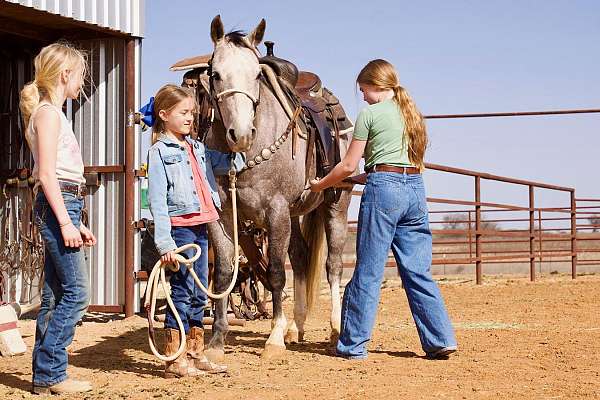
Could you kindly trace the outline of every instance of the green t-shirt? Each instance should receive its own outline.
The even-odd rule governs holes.
[[[361,140],[367,140],[366,148],[364,152],[365,164],[365,169],[373,166],[377,164],[387,164],[400,167],[405,166],[413,166],[408,157],[408,141],[404,133],[405,122],[397,103],[392,99],[376,103],[368,106],[359,113],[354,127],[353,138]]]

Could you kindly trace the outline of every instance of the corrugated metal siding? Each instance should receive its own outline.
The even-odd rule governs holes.
[[[135,44],[135,93],[134,110],[138,110],[142,107],[141,100],[141,70],[142,40],[137,40]],[[146,153],[142,154],[142,140],[141,129],[139,125],[135,125],[134,129],[135,135],[135,156],[134,165],[140,166],[146,161]],[[142,181],[147,179],[145,178],[135,180],[134,201],[134,220],[141,220],[141,193]],[[141,267],[141,233],[136,230],[134,244],[134,271],[139,271]],[[134,285],[134,299],[140,299],[141,292],[140,292],[142,284],[138,283]],[[134,305],[134,312],[140,312],[141,301],[136,301]]]
[[[145,0],[6,0],[12,3],[18,4],[81,21],[129,34],[138,37],[142,37],[144,28],[144,16],[143,12],[145,4]]]
[[[77,43],[87,51],[90,71],[90,84],[86,86],[87,100],[82,98],[80,102],[67,101],[67,117],[73,121],[73,128],[80,145],[85,165],[123,165],[125,161],[125,145],[124,136],[127,117],[125,107],[125,41],[120,39],[104,39]],[[125,227],[123,223],[125,199],[125,176],[121,173],[102,174],[101,186],[89,187],[90,193],[86,198],[90,227],[97,237],[98,245],[86,251],[92,291],[91,304],[114,305],[124,303],[124,243]],[[18,273],[8,279],[10,283],[1,297],[5,301],[28,301],[20,295],[28,288],[21,288],[22,280]],[[135,57],[136,69],[136,108],[139,107],[141,62],[140,40],[137,40]],[[17,83],[20,89],[31,77],[30,59],[21,59],[15,65],[21,65],[20,79]],[[16,168],[20,164],[16,161],[22,156],[17,153],[2,158],[3,168]],[[16,131],[1,139],[14,142],[21,134]],[[31,168],[32,162],[27,151],[25,166]],[[0,214],[6,212],[6,202],[2,202]],[[139,205],[135,206],[135,218],[139,219]],[[11,229],[10,236],[14,238],[17,233],[15,229]],[[139,252],[136,245],[135,255],[137,261]],[[139,196],[136,190],[135,201],[139,201]],[[4,227],[0,226],[0,231],[4,232]]]
[[[81,43],[89,52],[89,62],[91,83],[87,91],[89,100],[78,104],[73,104],[74,130],[80,142],[85,165],[123,165],[125,161],[124,146],[124,135],[126,120],[126,112],[124,108],[125,90],[125,42],[121,40],[95,40]],[[123,271],[125,228],[123,221],[125,198],[125,178],[123,173],[102,174],[102,182],[100,186],[92,189],[87,201],[90,228],[97,235],[98,245],[91,249],[88,261],[92,291],[92,304],[112,305],[124,303]]]

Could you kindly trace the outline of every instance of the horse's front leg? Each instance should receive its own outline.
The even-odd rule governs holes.
[[[293,271],[294,287],[294,318],[290,323],[285,338],[286,343],[297,343],[303,341],[304,331],[304,325],[307,315],[306,288],[306,271],[308,263],[308,247],[302,234],[298,217],[291,218],[291,236],[288,254]]]
[[[331,315],[330,317],[331,329],[330,341],[335,345],[339,337],[341,325],[341,310],[340,287],[343,269],[343,261],[342,256],[347,234],[347,212],[351,196],[349,192],[344,191],[341,195],[340,199],[334,203],[330,204],[323,203],[318,210],[323,217],[328,248],[328,255],[326,263],[327,277],[330,288],[331,298]]]
[[[231,218],[225,217],[220,221],[209,224],[209,239],[214,251],[214,270],[213,277],[214,281],[213,288],[214,293],[218,294],[224,292],[228,287],[233,277],[233,272],[231,266],[231,262],[234,256],[234,248],[231,233],[232,229]],[[222,362],[224,355],[224,347],[225,339],[229,329],[227,319],[228,296],[219,300],[215,300],[215,308],[214,321],[212,327],[212,336],[205,352],[206,356],[213,362]]]
[[[282,305],[283,291],[286,279],[285,274],[285,261],[290,238],[290,223],[289,206],[285,200],[275,198],[267,214],[268,246],[268,251],[269,265],[267,273],[267,278],[272,288],[273,314],[271,332],[261,356],[266,359],[275,358],[283,355],[285,348],[284,337],[287,325],[287,321],[284,314]]]

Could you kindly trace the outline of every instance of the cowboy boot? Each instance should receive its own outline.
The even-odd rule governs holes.
[[[204,375],[204,372],[198,370],[191,364],[187,361],[186,350],[178,357],[172,361],[167,361],[165,367],[165,378],[183,377]],[[166,341],[165,346],[165,355],[170,356],[176,353],[180,345],[179,330],[166,328],[165,331],[165,337]]]
[[[191,327],[188,338],[187,357],[189,363],[198,370],[209,373],[222,373],[227,371],[227,366],[210,362],[204,354],[204,330],[199,327]]]
[[[32,391],[35,394],[69,394],[87,392],[92,390],[92,386],[90,382],[77,380],[71,378],[67,378],[67,379],[59,383],[57,383],[51,386],[39,386],[34,384]]]

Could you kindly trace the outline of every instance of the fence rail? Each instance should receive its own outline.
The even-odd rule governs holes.
[[[475,265],[476,284],[482,284],[484,264],[506,264],[529,263],[529,274],[531,282],[536,279],[536,265],[546,261],[570,263],[571,277],[576,278],[579,266],[600,265],[600,218],[600,198],[575,198],[575,190],[571,188],[483,173],[475,171],[432,164],[427,164],[427,168],[438,172],[473,177],[473,198],[462,200],[427,197],[428,204],[457,206],[461,209],[437,209],[429,211],[431,229],[433,236],[433,265]],[[524,187],[528,189],[528,205],[483,202],[481,183],[486,180]],[[556,207],[536,207],[536,191],[541,189],[568,194],[568,200]],[[521,224],[520,228],[508,229],[499,229],[499,224]],[[349,223],[349,232],[356,232],[357,221],[352,219]],[[390,257],[386,266],[396,266],[395,261]],[[362,195],[360,191],[353,191],[354,196]]]

